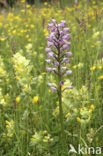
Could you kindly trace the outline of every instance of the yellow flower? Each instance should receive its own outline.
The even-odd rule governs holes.
[[[45,36],[48,36],[48,32],[45,28],[44,31]]]
[[[45,142],[49,142],[47,141],[49,140],[43,139],[44,144]]]
[[[32,104],[37,103],[39,98],[38,96],[34,96],[32,102]]]
[[[96,107],[92,104],[90,107],[91,110],[92,108],[92,110]]]
[[[20,76],[23,76],[23,72],[20,72]]]
[[[1,37],[3,38],[0,38],[0,41],[5,41],[5,38]]]
[[[30,38],[29,37],[28,42],[31,42],[33,40]]]
[[[68,113],[67,113],[65,117],[68,118],[70,116],[70,112]]]
[[[16,75],[16,80],[20,80],[21,79],[17,76]]]
[[[71,68],[76,69],[77,67],[77,65],[75,65]]]
[[[32,24],[29,26],[32,28],[36,27]]]
[[[25,0],[21,0],[21,3],[25,3]]]
[[[43,4],[46,6],[49,4],[46,2]]]
[[[61,88],[62,92],[64,89],[64,84]]]
[[[14,31],[11,33],[15,34],[16,32],[16,30],[12,30]]]
[[[77,121],[80,122],[81,122],[81,119],[78,117],[77,116]]]
[[[96,69],[96,66],[94,66],[89,69],[92,71]]]
[[[0,74],[1,74],[5,71],[3,69],[0,69]]]
[[[43,72],[42,75],[46,75],[46,72]]]
[[[97,78],[100,80],[102,80],[103,79],[103,75]]]
[[[50,140],[50,142],[53,142],[54,141],[52,137]]]
[[[26,8],[30,8],[30,5],[26,5]]]
[[[26,35],[27,40],[29,37],[29,35]]]
[[[18,97],[20,96],[16,97],[16,102],[19,103],[20,101],[20,97]]]
[[[22,13],[25,13],[25,10],[21,10]]]
[[[102,66],[98,66],[98,69],[102,69]]]
[[[8,92],[5,96],[5,99],[8,100],[9,99],[9,95]]]
[[[92,43],[91,48],[94,48],[95,45],[94,46]]]
[[[72,93],[72,89],[70,89],[69,88],[68,93]]]
[[[4,122],[7,124],[9,124],[9,121],[7,120]]]
[[[94,32],[93,38],[94,38],[100,35],[100,32],[96,32],[95,34]]]
[[[83,88],[81,88],[80,91],[80,93],[83,93]]]
[[[9,127],[9,125],[6,125],[7,130]]]
[[[9,137],[13,137],[13,134],[9,134]]]
[[[92,113],[92,109],[91,110],[90,108],[89,113]]]
[[[4,24],[0,23],[0,27]]]
[[[18,66],[15,66],[15,70],[18,71],[20,70],[20,65],[16,65]]]
[[[45,130],[44,129],[43,134],[47,134],[47,131]]]

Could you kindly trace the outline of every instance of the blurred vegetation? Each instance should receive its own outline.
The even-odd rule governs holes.
[[[26,0],[27,3],[29,3],[29,4],[40,4],[40,3],[44,3],[44,2],[57,3],[57,2],[60,2],[61,6],[70,5],[74,3],[77,3],[78,4],[79,2],[83,2],[84,3],[82,0]],[[3,0],[6,1],[12,7],[16,2],[19,2],[20,0]],[[95,0],[96,3],[102,2],[103,0]],[[92,2],[92,0],[87,0],[88,3],[91,3]],[[3,4],[0,5],[3,7]],[[2,3],[1,1],[0,3]],[[1,0],[2,1],[2,0]]]

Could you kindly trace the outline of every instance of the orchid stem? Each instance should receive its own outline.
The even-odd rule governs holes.
[[[60,69],[61,71],[61,64],[59,61],[58,72],[58,87],[59,85],[58,91],[60,92],[58,92],[59,106],[59,116],[61,128],[61,139],[62,141],[63,153],[66,154],[66,148],[67,150],[66,145],[66,138],[64,130],[64,117],[63,113],[62,100],[62,92],[60,83],[62,79]],[[60,48],[58,48],[58,58],[60,61]]]

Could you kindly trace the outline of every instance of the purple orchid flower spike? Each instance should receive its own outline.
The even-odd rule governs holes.
[[[69,52],[71,43],[70,42],[71,37],[70,36],[70,31],[66,24],[65,20],[63,20],[58,24],[55,19],[52,19],[48,24],[48,29],[50,33],[49,34],[47,38],[47,46],[45,50],[46,52],[47,57],[46,62],[51,66],[47,68],[48,73],[49,72],[52,72],[56,74],[58,78],[58,83],[57,81],[56,88],[52,83],[48,83],[48,86],[51,87],[52,92],[57,92],[58,96],[59,104],[59,111],[61,128],[61,132],[63,147],[64,152],[66,148],[66,142],[64,130],[64,118],[62,104],[62,94],[66,89],[70,89],[74,88],[72,86],[68,86],[63,89],[65,90],[62,90],[62,86],[63,87],[65,82],[64,82],[63,78],[64,76],[72,74],[72,71],[67,68],[67,64],[71,63],[70,62],[70,57],[73,55],[71,54],[73,53]]]

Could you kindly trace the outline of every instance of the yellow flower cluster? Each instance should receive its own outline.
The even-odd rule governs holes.
[[[53,137],[52,139],[50,134],[46,135],[48,136],[44,136],[43,142],[46,143],[53,142]]]
[[[73,120],[74,119],[75,119],[79,122],[83,124],[87,124],[91,119],[92,117],[92,113],[95,108],[95,107],[92,103],[91,106],[89,102],[90,100],[90,96],[89,98],[88,90],[86,86],[82,86],[79,90],[75,87],[71,90],[67,91],[64,92],[63,97],[63,104],[65,105],[63,105],[65,116],[66,121],[70,121],[69,122]],[[69,83],[70,85],[70,82]],[[56,109],[55,110],[56,112]]]
[[[50,134],[47,134],[47,131],[38,131],[40,132],[36,132],[34,133],[36,134],[32,135],[30,144],[32,145],[30,146],[33,146],[43,142],[45,143],[49,143],[53,142],[53,137],[52,139]]]
[[[20,101],[20,97],[18,97],[20,96],[16,97],[16,102],[19,103]]]
[[[9,137],[13,137],[14,133],[14,121],[12,120],[8,121],[7,119],[5,122],[6,123],[7,135]]]
[[[38,96],[34,96],[32,100],[32,104],[34,104],[38,102],[39,98]]]
[[[32,89],[30,87],[31,81],[31,75],[32,65],[30,65],[30,60],[26,59],[21,53],[21,52],[22,51],[18,52],[15,54],[14,54],[12,59],[13,61],[13,65],[15,72],[15,77],[18,83],[18,85],[22,86],[22,89],[24,93],[27,92],[28,92]]]
[[[42,137],[42,132],[40,131],[41,132],[36,132],[34,133],[36,134],[32,135],[31,140],[31,145],[33,146],[37,144],[41,141]]]
[[[4,106],[8,105],[7,104],[4,97],[2,93],[2,88],[0,88],[0,105]]]
[[[102,74],[101,76],[97,78],[100,80],[102,80],[103,79],[103,75]]]
[[[0,79],[5,78],[7,78],[7,73],[5,69],[4,62],[3,64],[3,60],[0,55]]]
[[[77,117],[77,121],[83,124],[85,124],[89,122],[91,118],[91,112],[88,108],[84,107],[80,109],[80,116],[82,117]]]

